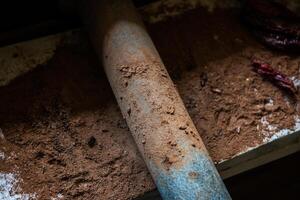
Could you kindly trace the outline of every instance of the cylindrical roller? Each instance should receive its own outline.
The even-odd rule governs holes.
[[[132,3],[130,0],[82,0],[83,19],[87,25],[91,39],[98,56],[102,61],[108,78],[123,115],[126,120],[130,130],[163,199],[185,199],[189,200],[200,199],[219,199],[226,200],[230,197],[190,117],[185,108],[183,103],[168,74],[164,65]]]

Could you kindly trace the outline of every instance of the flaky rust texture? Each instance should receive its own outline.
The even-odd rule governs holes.
[[[165,173],[170,170],[181,171],[181,168],[188,167],[194,168],[195,162],[191,152],[199,152],[204,157],[205,163],[211,163],[209,167],[210,173],[214,180],[221,182],[216,172],[199,135],[193,123],[186,110],[182,101],[163,64],[161,59],[145,29],[131,2],[126,0],[122,1],[115,0],[105,1],[90,0],[88,5],[84,9],[86,10],[84,18],[89,28],[92,42],[98,54],[102,59],[103,64],[110,83],[121,109],[123,115],[151,173],[160,191],[166,199],[175,197],[169,190],[164,192],[165,185],[165,181],[169,182],[168,177]],[[180,181],[173,181],[178,175],[169,180],[180,186]],[[163,173],[163,178],[156,178]],[[190,173],[196,173],[191,168]],[[203,165],[205,171],[209,170]],[[210,179],[208,176],[202,180]],[[213,182],[212,187],[217,188]],[[188,176],[185,172],[183,176]]]
[[[97,1],[90,0],[90,4],[85,9],[89,10],[85,18],[94,20],[87,20],[89,24],[92,42],[98,55],[102,57],[102,61],[110,83],[121,109],[123,115],[126,120],[134,138],[145,160],[150,159],[168,168],[171,166],[180,166],[180,162],[186,153],[179,143],[183,140],[188,141],[193,148],[201,148],[205,153],[207,152],[195,127],[184,106],[182,101],[163,64],[158,54],[139,17],[135,12],[128,12],[128,9],[133,10],[132,4],[127,1],[114,1],[117,3],[106,3],[102,1],[101,7]],[[113,9],[115,12],[108,12]],[[101,12],[101,16],[96,15]],[[96,25],[101,23],[101,27]]]

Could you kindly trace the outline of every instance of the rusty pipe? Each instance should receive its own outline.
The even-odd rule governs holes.
[[[102,62],[107,76],[123,115],[126,120],[133,137],[161,194],[164,199],[230,199],[229,195],[186,109],[179,95],[172,82],[164,65],[131,1],[127,0],[87,0],[79,2],[82,10],[83,20],[87,26],[93,46]]]

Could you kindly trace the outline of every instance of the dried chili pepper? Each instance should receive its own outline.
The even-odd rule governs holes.
[[[270,47],[274,48],[278,50],[285,50],[298,53],[300,50],[300,36],[298,37],[294,37],[286,35],[276,33],[272,33],[257,31],[253,31],[253,33],[261,42]]]
[[[268,46],[275,49],[280,50],[290,51],[300,53],[300,16],[297,14],[292,12],[282,5],[278,3],[272,1],[266,0],[263,1],[259,0],[246,0],[244,5],[243,16],[242,14],[243,19],[257,38],[263,43]]]
[[[257,59],[252,59],[252,62],[253,70],[259,74],[263,77],[269,80],[275,84],[276,85],[292,93],[293,94],[297,93],[297,90],[292,80],[284,74],[276,70],[269,65],[271,64],[269,64]]]

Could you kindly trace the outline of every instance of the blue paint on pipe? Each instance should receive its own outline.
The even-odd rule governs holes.
[[[161,195],[164,200],[227,200],[231,199],[229,194],[211,159],[205,153],[198,149],[194,148],[195,149],[189,149],[189,154],[184,160],[183,165],[171,167],[168,171],[161,166],[157,166],[150,162],[150,167],[156,183],[158,189]]]

